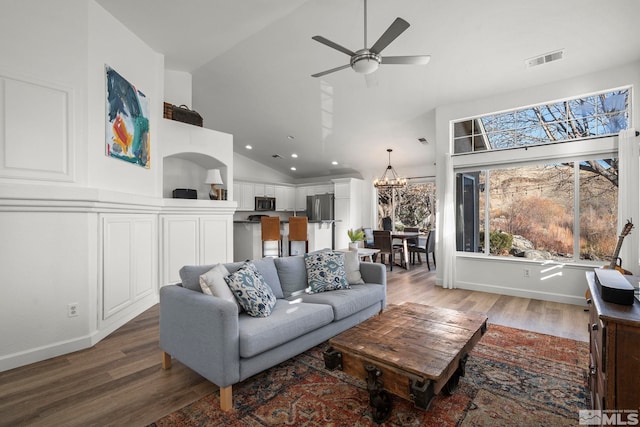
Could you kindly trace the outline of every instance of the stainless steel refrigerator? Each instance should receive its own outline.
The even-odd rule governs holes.
[[[307,201],[306,203],[307,207],[306,211],[309,221],[328,220],[335,220],[334,207],[334,194],[327,193],[318,195],[307,196]],[[335,223],[331,223],[332,235],[332,249],[335,249]]]

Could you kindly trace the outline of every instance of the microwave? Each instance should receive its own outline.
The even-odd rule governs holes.
[[[276,199],[273,197],[255,197],[255,211],[276,211]]]

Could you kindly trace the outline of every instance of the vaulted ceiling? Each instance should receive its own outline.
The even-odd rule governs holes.
[[[418,171],[435,161],[435,107],[534,86],[635,62],[640,59],[640,3],[636,0],[548,0],[526,1],[500,0],[420,0],[368,0],[368,48],[398,16],[412,25],[383,51],[383,55],[432,55],[429,65],[383,65],[374,74],[375,84],[367,86],[364,77],[349,68],[316,79],[309,75],[349,63],[349,56],[310,39],[317,34],[354,51],[364,47],[364,0],[96,0],[102,6],[156,51],[164,54],[166,69],[191,72],[193,79],[193,106],[204,118],[205,127],[234,134],[234,151],[297,179],[329,175],[380,174],[388,162],[386,148],[393,148],[392,162],[396,169]],[[564,48],[565,59],[529,69],[525,67],[526,59]]]

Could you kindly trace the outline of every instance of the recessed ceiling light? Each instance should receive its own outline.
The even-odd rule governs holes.
[[[296,171],[297,170],[296,167],[292,167],[290,168],[292,171]]]
[[[251,150],[253,147],[251,145],[247,145],[244,147],[248,150]]]
[[[331,164],[334,165],[338,165],[338,162],[336,161],[332,161]]]
[[[291,156],[292,158],[296,158],[299,156],[295,153],[292,153]]]

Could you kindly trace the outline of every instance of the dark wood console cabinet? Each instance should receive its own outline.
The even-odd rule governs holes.
[[[590,297],[588,301],[590,314],[589,319],[590,343],[589,380],[592,408],[599,410],[638,410],[640,406],[640,303],[636,300],[633,306],[620,305],[603,301],[596,285],[593,272],[586,272]]]

